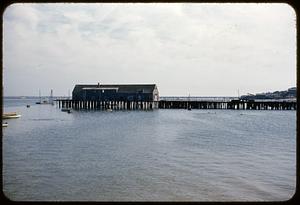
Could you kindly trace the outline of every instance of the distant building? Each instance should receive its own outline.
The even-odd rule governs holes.
[[[159,101],[159,93],[156,84],[122,84],[124,85],[116,84],[98,84],[90,85],[75,85],[72,94],[72,100],[85,100],[108,101]]]

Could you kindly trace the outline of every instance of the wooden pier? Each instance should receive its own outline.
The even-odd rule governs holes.
[[[71,108],[77,110],[85,109],[86,110],[105,110],[109,109],[116,110],[148,110],[157,109],[159,105],[158,101],[153,101],[149,102],[145,101],[84,101],[70,100],[62,99],[64,100],[58,99],[60,100],[55,100],[56,104],[59,108]]]
[[[85,109],[86,110],[105,110],[109,109],[116,110],[141,110],[164,109],[188,109],[189,107],[192,109],[221,109],[244,110],[296,110],[297,106],[296,101],[244,101],[240,100],[222,101],[183,101],[175,100],[167,101],[163,100],[157,101],[148,101],[150,102],[142,101],[81,101],[66,99],[58,99],[60,100],[55,100],[56,104],[59,108],[71,108],[77,110]]]
[[[239,109],[246,110],[296,110],[297,104],[295,101],[248,101],[236,100],[232,100],[227,102],[223,101],[159,101],[159,108],[162,109],[188,109],[189,107],[192,109],[226,109],[241,110]]]

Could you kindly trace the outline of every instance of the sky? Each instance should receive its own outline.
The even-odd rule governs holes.
[[[52,88],[55,96],[68,96],[76,84],[153,84],[157,84],[160,96],[229,96],[234,96],[250,93],[256,93],[288,89],[296,86],[296,15],[294,9],[287,4],[281,3],[251,4],[241,3],[237,4],[207,3],[122,3],[83,4],[73,3],[30,3],[16,3],[6,8],[3,15],[3,86],[4,96],[38,96],[40,88],[42,95],[49,95]]]

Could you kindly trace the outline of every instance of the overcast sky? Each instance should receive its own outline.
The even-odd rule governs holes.
[[[242,94],[281,90],[296,86],[296,17],[293,8],[286,4],[197,4],[187,3],[165,4],[135,4],[131,3],[119,4],[49,4],[13,4],[6,9],[3,15],[3,80],[4,96],[27,95],[37,95],[40,88],[43,95],[50,95],[50,89],[54,89],[54,95],[68,95],[68,90],[72,91],[74,85],[79,83],[94,84],[98,82],[105,84],[148,83],[156,83],[161,96],[170,96],[174,95],[187,96],[190,92],[191,96],[237,96],[238,92]]]

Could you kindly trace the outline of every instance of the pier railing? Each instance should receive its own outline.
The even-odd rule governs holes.
[[[213,96],[199,97],[195,97],[177,96],[160,96],[160,101],[205,101],[222,102],[228,102],[232,100],[237,100],[240,98],[236,97],[217,97]]]

